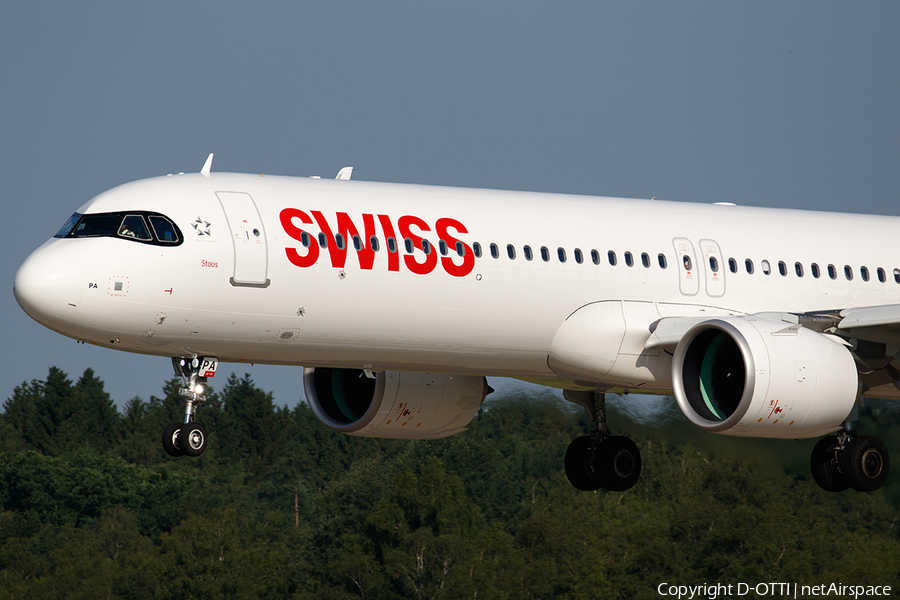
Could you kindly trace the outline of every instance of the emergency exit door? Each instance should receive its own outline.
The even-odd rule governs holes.
[[[724,295],[725,291],[725,265],[718,245],[714,240],[708,239],[703,239],[699,242],[706,270],[706,287],[708,296],[713,297],[720,297]]]
[[[685,238],[674,238],[673,243],[678,263],[676,267],[679,274],[679,288],[682,294],[688,296],[695,296],[699,291],[700,278],[699,273],[699,268],[691,241]]]

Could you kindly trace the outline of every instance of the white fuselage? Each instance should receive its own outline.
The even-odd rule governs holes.
[[[900,296],[900,254],[893,246],[900,219],[834,213],[361,182],[213,173],[162,177],[130,183],[101,194],[79,209],[80,213],[151,211],[165,215],[180,228],[184,242],[170,246],[147,244],[116,236],[51,239],[22,265],[14,285],[19,302],[34,319],[69,337],[126,351],[169,356],[212,356],[228,361],[519,377],[568,388],[580,385],[550,369],[547,359],[562,324],[578,309],[594,302],[613,302],[627,333],[612,344],[623,360],[607,379],[608,387],[661,392],[671,390],[670,355],[664,348],[644,349],[653,324],[661,318],[769,312],[804,312],[896,304]],[[876,395],[897,396],[892,386],[884,386]],[[358,230],[362,251],[355,250],[352,229]],[[430,256],[421,250],[421,237],[430,242]],[[335,234],[345,234],[344,258]],[[406,236],[416,247],[411,255],[404,246]],[[397,241],[396,253],[390,252],[388,237]],[[441,237],[447,242],[446,256],[441,254]],[[374,235],[379,250],[370,251]]]

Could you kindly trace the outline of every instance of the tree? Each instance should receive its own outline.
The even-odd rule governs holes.
[[[28,446],[46,454],[52,455],[79,447],[92,447],[102,450],[109,450],[114,448],[120,436],[120,421],[118,413],[101,380],[96,377],[92,369],[87,368],[74,386],[63,371],[51,366],[46,381],[34,380],[29,384],[24,383],[16,388],[13,396],[4,405],[5,413],[4,420],[16,430]]]
[[[284,445],[290,434],[290,421],[287,409],[276,414],[272,394],[256,387],[248,373],[240,380],[232,373],[222,391],[223,404],[221,425],[218,432],[222,457],[227,460],[247,460],[245,467],[249,474],[260,473],[263,468],[270,465],[282,452]]]
[[[71,420],[75,435],[86,445],[102,451],[108,451],[114,449],[121,436],[121,418],[109,394],[104,389],[104,384],[94,373],[93,369],[87,368],[76,383],[72,391],[73,401],[73,412]]]
[[[458,568],[471,573],[469,566],[475,556],[474,542],[478,528],[484,525],[484,519],[476,505],[465,496],[464,486],[459,478],[448,474],[439,459],[431,459],[416,473],[408,471],[395,476],[390,491],[381,498],[367,520],[367,534],[372,540],[388,574],[394,574],[399,593],[421,598],[434,598],[440,589],[451,595],[451,583],[464,584],[467,578],[453,578],[450,573]]]

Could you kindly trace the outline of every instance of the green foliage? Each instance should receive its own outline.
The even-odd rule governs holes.
[[[120,435],[120,417],[102,382],[96,377],[91,369],[86,369],[83,375],[74,386],[64,373],[55,367],[51,367],[46,381],[33,380],[30,384],[23,383],[16,388],[13,397],[4,402],[4,421],[16,431],[26,446],[47,454],[55,454],[81,447],[104,449],[114,446]]]
[[[37,524],[59,526],[70,524],[80,526],[91,525],[107,511],[117,507],[138,511],[142,534],[154,536],[171,527],[177,520],[177,502],[189,487],[189,480],[181,474],[159,467],[147,468],[129,464],[118,457],[103,456],[88,448],[60,456],[46,456],[33,451],[0,454],[0,504],[4,510],[12,511],[20,520]]]
[[[782,581],[817,584],[823,581],[900,586],[900,538],[894,480],[881,492],[828,494],[818,489],[801,466],[809,459],[807,443],[734,440],[673,429],[657,433],[613,415],[613,425],[626,430],[640,444],[645,468],[638,484],[626,493],[576,492],[560,472],[567,443],[584,431],[585,423],[536,398],[524,397],[488,404],[464,434],[441,440],[409,441],[371,439],[339,435],[320,424],[307,406],[280,407],[248,377],[231,376],[218,394],[213,390],[199,415],[213,436],[206,454],[194,460],[169,458],[160,448],[160,432],[165,423],[183,418],[177,379],[164,383],[162,397],[132,398],[119,413],[90,369],[74,383],[58,369],[51,369],[46,380],[20,384],[6,402],[0,420],[0,597],[5,598],[499,598],[657,598],[656,586],[663,582],[687,584]],[[896,447],[900,419],[880,404],[862,410],[863,427]]]

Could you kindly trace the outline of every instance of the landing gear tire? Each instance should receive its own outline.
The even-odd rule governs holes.
[[[167,454],[174,457],[181,457],[184,453],[181,449],[178,439],[180,431],[183,426],[183,423],[177,422],[172,422],[163,429],[162,438],[162,446]]]
[[[819,487],[828,492],[838,492],[846,490],[850,485],[840,468],[836,456],[836,447],[839,443],[837,436],[829,436],[819,440],[811,453],[810,466],[813,478]]]
[[[205,451],[208,439],[204,427],[198,423],[193,422],[182,426],[178,438],[178,445],[185,456],[197,457]]]
[[[582,436],[575,439],[567,448],[564,463],[566,476],[573,487],[583,491],[593,491],[603,487],[603,482],[596,472],[591,458],[597,453],[592,451],[590,436]]]
[[[851,439],[846,445],[840,457],[840,467],[850,486],[857,491],[870,492],[879,489],[885,482],[888,476],[890,463],[888,451],[883,442],[877,438],[870,436],[860,436]]]
[[[599,478],[603,483],[603,487],[611,491],[625,491],[634,486],[640,476],[642,465],[640,452],[636,444],[629,438],[622,436],[611,436],[600,444],[595,461],[595,468],[599,473]]]
[[[604,390],[586,391],[565,390],[564,399],[584,407],[592,423],[591,435],[576,438],[568,447],[565,457],[565,472],[571,484],[577,489],[585,491],[593,491],[602,487],[610,491],[624,491],[632,488],[640,477],[642,462],[639,449],[633,441],[623,436],[610,436],[607,422]]]

